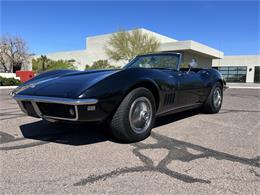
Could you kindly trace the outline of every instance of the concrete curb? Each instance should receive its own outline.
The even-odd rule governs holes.
[[[14,89],[18,87],[19,86],[0,86],[0,89]]]
[[[228,86],[229,89],[260,89],[260,85],[259,87],[257,86]]]

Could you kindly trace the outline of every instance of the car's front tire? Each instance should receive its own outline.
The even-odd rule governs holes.
[[[63,122],[59,120],[51,119],[43,118],[42,120],[52,124],[56,124],[61,123]]]
[[[215,83],[211,90],[209,95],[206,101],[203,106],[203,108],[204,112],[212,114],[217,113],[220,111],[222,105],[223,97],[223,89],[222,85],[218,82],[216,83]]]
[[[150,135],[151,130],[153,127],[155,119],[155,115],[156,109],[155,100],[153,94],[146,88],[140,87],[135,89],[128,93],[119,106],[112,118],[110,122],[110,127],[112,132],[114,136],[121,140],[125,142],[134,142],[142,140],[146,138]]]

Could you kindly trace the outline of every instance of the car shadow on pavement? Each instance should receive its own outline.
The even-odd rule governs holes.
[[[133,154],[144,164],[141,166],[125,167],[113,170],[113,171],[97,175],[90,175],[73,184],[75,186],[82,186],[122,175],[128,173],[141,173],[147,171],[160,173],[187,183],[193,183],[195,182],[207,184],[211,183],[210,178],[197,178],[189,174],[189,170],[183,172],[183,173],[170,169],[168,165],[172,162],[191,162],[198,159],[214,158],[216,160],[227,160],[227,161],[240,163],[251,167],[250,172],[259,178],[259,174],[256,172],[255,168],[260,166],[259,162],[260,158],[259,156],[252,158],[241,157],[208,148],[198,145],[162,135],[157,132],[152,132],[151,137],[157,142],[153,143],[138,142],[140,143],[132,143],[133,149]],[[33,123],[22,125],[20,128],[24,138],[15,138],[7,134],[0,135],[6,142],[19,142],[19,139],[34,140],[35,143],[14,146],[9,149],[18,149],[37,146],[50,143],[51,142],[70,145],[74,146],[92,144],[106,141],[119,142],[111,135],[107,126],[90,124],[86,125],[78,124],[52,124],[45,121],[38,121]],[[193,110],[158,118],[156,121],[155,127],[157,127],[187,118],[198,114],[199,110]],[[155,164],[152,159],[144,154],[143,151],[149,149],[147,150],[162,149],[167,150],[167,155],[160,160],[158,164]],[[8,147],[3,149],[8,150]]]
[[[12,135],[5,132],[0,131],[0,150],[8,151],[9,150],[15,150],[33,147],[43,145],[50,143],[56,143],[69,145],[76,146],[92,144],[107,141],[123,144],[120,141],[113,137],[108,126],[107,125],[87,124],[77,124],[63,123],[53,124],[43,120],[38,121],[26,124],[20,126],[21,134],[22,132],[23,137],[16,137]],[[156,119],[155,127],[157,127],[190,117],[199,113],[196,109],[192,111],[184,112],[176,114],[170,115]]]
[[[110,141],[123,144],[115,138],[112,135],[108,126],[104,124],[80,124],[60,123],[54,124],[56,123],[50,123],[42,120],[36,122],[25,124],[20,126],[21,131],[25,139],[26,138],[31,139],[48,142],[53,142],[63,144],[71,145],[75,146],[92,144],[105,141]],[[180,120],[190,117],[199,113],[197,110],[192,110],[192,111],[161,117],[156,120],[155,127],[157,127],[174,122]]]
[[[82,179],[74,184],[74,186],[82,186],[93,183],[99,181],[103,181],[107,179],[130,173],[155,172],[160,173],[187,183],[199,183],[210,184],[212,179],[218,179],[216,178],[199,178],[189,175],[189,171],[195,167],[192,167],[182,172],[178,172],[175,170],[169,168],[169,165],[173,162],[191,162],[198,159],[205,159],[212,158],[216,160],[224,160],[232,162],[235,162],[250,166],[249,172],[256,177],[255,181],[259,181],[260,175],[255,171],[256,167],[260,168],[260,162],[259,164],[260,157],[250,158],[241,157],[229,154],[224,152],[218,151],[198,145],[183,141],[175,139],[153,132],[152,131],[151,137],[157,141],[156,143],[147,144],[142,142],[136,143],[131,144],[134,148],[132,152],[144,164],[141,166],[126,167],[113,170],[113,171],[98,175],[91,175],[87,177]],[[160,160],[157,166],[152,159],[141,152],[147,150],[154,150],[156,149],[164,149],[168,151],[166,156]]]
[[[86,145],[105,141],[113,139],[109,131],[105,125],[87,124],[76,124],[62,123],[54,124],[44,121],[38,121],[36,122],[27,124],[20,126],[21,132],[25,138],[32,139],[49,142],[53,142],[61,144],[74,145],[72,146]]]
[[[108,141],[123,144],[113,137],[108,126],[107,125],[87,124],[76,124],[62,123],[54,124],[41,120],[35,122],[26,124],[20,126],[21,134],[22,132],[23,137],[17,137],[2,131],[0,131],[0,150],[4,150],[6,151],[11,150],[15,150],[33,147],[47,144],[52,142],[54,143],[65,144],[75,146],[93,144],[101,142]],[[170,115],[156,119],[155,127],[157,127],[190,117],[199,113],[196,109],[192,111],[186,112]]]
[[[188,118],[202,113],[201,112],[199,109],[194,109],[192,110],[184,111],[179,113],[168,115],[157,118],[155,123],[154,127],[158,127],[168,124],[185,119],[187,119]]]
[[[22,132],[23,137],[16,137],[12,135],[5,132],[0,131],[0,150],[14,150],[34,147],[47,144],[52,142],[53,143],[65,144],[75,146],[82,145],[86,145],[115,139],[110,135],[109,131],[102,126],[94,125],[89,125],[91,124],[86,125],[78,124],[79,125],[71,124],[52,124],[45,121],[41,120],[36,122],[25,124],[20,126],[21,134]]]

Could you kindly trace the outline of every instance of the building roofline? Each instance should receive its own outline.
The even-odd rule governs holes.
[[[246,55],[227,55],[223,56],[226,58],[227,57],[242,57],[240,58],[245,57],[260,57],[260,54],[250,54]]]
[[[224,55],[225,54],[221,51],[211,47],[205,45],[192,40],[186,40],[184,41],[170,42],[166,43],[162,43],[160,47],[160,50],[165,51],[178,51],[189,50],[198,53],[202,55],[206,55],[211,57],[214,59],[222,59]]]

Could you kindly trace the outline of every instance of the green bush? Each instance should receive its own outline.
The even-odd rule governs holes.
[[[37,73],[41,73],[41,72],[49,70],[66,69],[75,69],[75,65],[74,67],[73,62],[75,62],[75,60],[59,60],[57,61],[49,59],[45,56],[41,56],[40,58],[34,59],[32,61],[32,66],[33,70]]]
[[[114,66],[109,64],[108,60],[99,60],[94,62],[93,62],[92,66],[87,65],[85,66],[85,70],[101,69],[107,69],[118,68]]]
[[[16,86],[21,84],[20,80],[18,80],[14,78],[9,78],[1,77],[0,75],[0,86]]]
[[[75,68],[71,62],[62,60],[57,60],[59,61],[52,61],[48,67],[47,66],[47,70],[51,70],[64,69],[70,69],[74,70]]]

